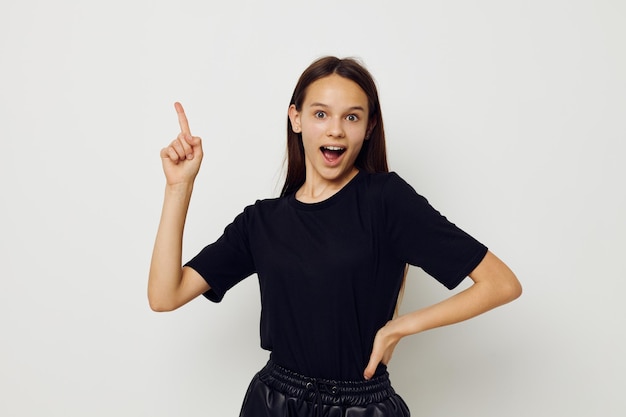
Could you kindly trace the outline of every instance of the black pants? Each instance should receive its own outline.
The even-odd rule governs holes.
[[[253,378],[245,397],[239,417],[409,417],[410,413],[407,406],[400,396],[393,390],[387,373],[368,381],[332,381],[306,377],[278,366],[271,361]]]

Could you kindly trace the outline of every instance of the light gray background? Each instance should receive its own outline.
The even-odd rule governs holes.
[[[448,217],[485,243],[514,269],[526,289],[521,299],[472,321],[408,338],[400,344],[390,368],[394,383],[416,416],[569,416],[622,416],[626,414],[625,283],[624,249],[626,106],[626,3],[620,0],[406,1],[112,1],[2,1],[0,8],[0,257],[0,416],[236,416],[250,377],[266,362],[267,354],[258,347],[258,288],[254,276],[238,286],[218,306],[200,299],[171,314],[151,313],[145,295],[148,266],[160,211],[164,181],[158,153],[179,131],[172,103],[179,99],[187,109],[193,133],[204,138],[206,156],[191,206],[185,243],[186,259],[215,238],[245,205],[279,193],[288,100],[300,72],[314,59],[325,54],[360,57],[377,79],[383,105],[391,166]],[[412,270],[403,309],[414,310],[451,294],[416,268]]]

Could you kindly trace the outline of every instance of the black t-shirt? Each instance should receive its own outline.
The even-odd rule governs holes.
[[[345,380],[360,380],[370,355],[374,337],[378,329],[392,318],[406,263],[420,267],[450,289],[454,288],[476,267],[486,254],[487,248],[450,222],[395,173],[371,174],[360,172],[341,190],[325,201],[309,204],[299,202],[294,195],[259,201],[245,209],[213,244],[207,246],[187,264],[203,276],[212,289],[204,296],[218,303],[230,288],[255,272],[259,278],[261,297],[261,347],[272,352],[272,359],[281,366],[312,377]],[[382,372],[386,368],[382,364],[376,373]]]

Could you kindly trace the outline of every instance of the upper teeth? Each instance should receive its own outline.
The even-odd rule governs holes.
[[[328,150],[335,151],[339,151],[343,149],[342,147],[332,146],[325,146],[324,148]]]

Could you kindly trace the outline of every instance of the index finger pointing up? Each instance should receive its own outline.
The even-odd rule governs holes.
[[[182,106],[179,102],[174,103],[178,117],[179,125],[182,133],[191,135],[191,134],[187,118],[185,114],[184,110]]]

